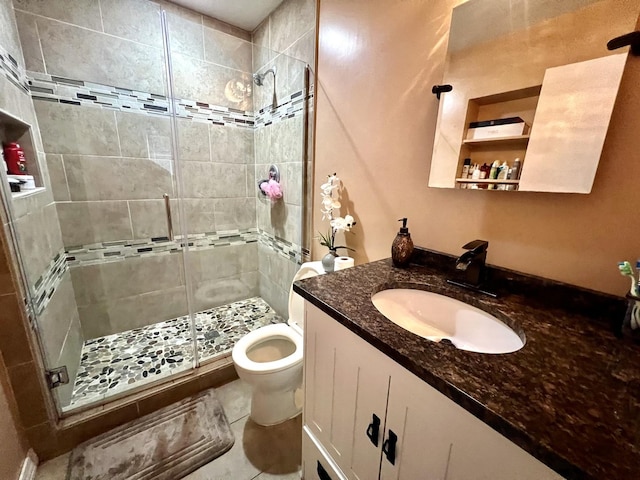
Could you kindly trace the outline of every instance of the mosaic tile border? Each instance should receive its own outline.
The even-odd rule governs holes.
[[[255,115],[255,125],[256,129],[265,127],[294,117],[301,116],[304,112],[304,108],[306,100],[312,101],[314,95],[311,87],[309,93],[307,96],[305,90],[301,90],[289,95],[283,103],[279,105],[275,111],[271,108],[266,107],[259,110]]]
[[[169,115],[169,98],[164,95],[123,88],[28,71],[28,77],[29,89],[34,100],[48,101],[79,106],[88,106],[140,113],[159,115]],[[185,118],[220,125],[233,125],[238,127],[253,128],[254,124],[254,117],[253,112],[186,99],[175,99],[176,115],[180,118]]]
[[[53,259],[40,277],[36,281],[32,287],[32,305],[34,310],[37,315],[41,314],[44,310],[61,282],[68,268],[66,260],[66,253],[62,249]]]
[[[169,98],[164,95],[105,85],[35,72],[27,71],[27,86],[34,100],[48,101],[79,106],[89,106],[156,115],[169,115]],[[281,103],[275,111],[267,106],[255,112],[214,105],[189,99],[177,99],[175,104],[177,117],[220,125],[254,128],[264,127],[303,114],[306,100],[314,100],[313,85],[307,94],[305,90],[300,90],[280,99]]]
[[[73,266],[97,264],[124,260],[128,258],[163,255],[181,252],[186,244],[192,250],[202,250],[227,246],[254,243],[258,241],[258,232],[256,228],[240,229],[189,235],[185,241],[178,235],[174,241],[170,241],[167,237],[161,237],[148,239],[116,241],[69,247],[66,250],[67,265]]]
[[[304,254],[308,256],[308,251],[304,252],[301,246],[275,236],[263,230],[255,228],[240,230],[234,230],[188,235],[186,243],[179,237],[174,241],[170,241],[165,237],[147,239],[118,241],[91,244],[67,248],[65,253],[68,266],[90,265],[124,260],[128,258],[163,255],[181,252],[186,244],[193,251],[259,242],[293,261],[300,263]]]
[[[25,70],[18,64],[17,60],[0,45],[0,72],[12,83],[17,87],[27,93],[29,93],[27,76]]]
[[[303,260],[303,251],[302,247],[288,241],[275,236],[263,230],[259,230],[259,243],[266,246],[290,260],[298,264],[301,264]]]
[[[66,248],[58,253],[32,287],[32,306],[36,314],[42,313],[62,281],[65,274],[70,267],[100,264],[126,260],[132,258],[164,255],[181,253],[186,244],[193,251],[259,242],[298,265],[309,259],[309,251],[297,245],[275,236],[263,230],[251,228],[243,230],[233,230],[189,235],[186,242],[179,238],[171,242],[165,237],[146,239],[105,242]]]

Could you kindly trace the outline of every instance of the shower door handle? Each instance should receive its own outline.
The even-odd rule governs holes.
[[[171,208],[170,201],[170,196],[166,192],[163,196],[165,204],[166,216],[167,220],[168,238],[170,241],[174,240],[173,228]]]

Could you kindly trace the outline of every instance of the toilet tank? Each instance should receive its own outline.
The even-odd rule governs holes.
[[[289,316],[288,324],[301,333],[304,327],[304,299],[293,291],[293,284],[295,281],[316,276],[325,273],[325,272],[320,261],[313,262],[307,262],[302,264],[293,279],[290,287],[288,312]]]

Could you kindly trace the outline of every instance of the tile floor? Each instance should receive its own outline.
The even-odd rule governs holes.
[[[80,366],[76,378],[70,404],[65,411],[102,400],[106,398],[155,381],[192,367],[193,351],[191,324],[188,315],[178,318],[115,334],[86,341],[82,349]],[[195,314],[198,355],[201,363],[229,351],[239,339],[251,331],[265,325],[284,321],[261,297],[254,297],[204,311]]]
[[[301,416],[277,426],[267,428],[258,426],[249,419],[250,403],[250,389],[243,381],[237,380],[216,389],[235,436],[234,446],[227,452],[184,478],[190,480],[299,480],[301,467],[301,447],[302,429]],[[36,480],[62,480],[66,478],[67,465],[70,453],[55,458],[41,465],[37,471]]]

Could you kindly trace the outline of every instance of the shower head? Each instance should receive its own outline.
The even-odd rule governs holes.
[[[254,82],[257,86],[263,86],[264,84],[264,80],[266,76],[268,73],[272,73],[274,75],[274,79],[275,79],[276,73],[276,68],[274,65],[273,67],[269,69],[262,73],[257,73],[253,74],[253,78]]]

